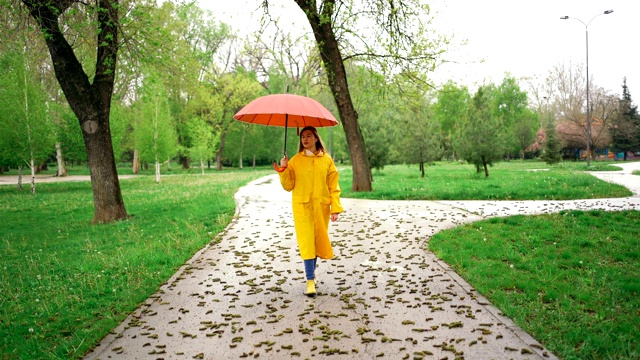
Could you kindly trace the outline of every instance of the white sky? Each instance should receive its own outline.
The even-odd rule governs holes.
[[[453,47],[447,58],[456,62],[441,66],[432,76],[436,83],[445,83],[449,78],[472,89],[484,82],[500,83],[506,71],[517,77],[545,77],[553,66],[563,63],[584,64],[586,59],[585,38],[585,26],[576,19],[560,20],[561,15],[580,19],[586,24],[596,15],[610,9],[615,11],[611,14],[599,16],[589,24],[589,71],[595,84],[619,95],[622,91],[622,81],[625,76],[634,103],[640,103],[640,60],[638,45],[640,34],[640,0],[537,0],[533,1],[511,0],[428,0],[435,18],[433,26],[440,34],[454,36],[454,44],[467,40],[467,45]],[[199,0],[202,7],[211,10],[218,19],[225,22],[241,33],[254,30],[262,13],[261,0]],[[273,14],[281,14],[281,24],[289,23],[309,32],[309,26],[302,12],[292,0],[270,0]]]

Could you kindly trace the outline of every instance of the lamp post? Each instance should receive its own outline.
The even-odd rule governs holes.
[[[590,166],[591,148],[591,116],[590,112],[589,79],[589,67],[588,32],[588,26],[597,16],[609,14],[613,12],[613,10],[607,10],[602,13],[596,15],[587,23],[577,18],[571,18],[568,16],[564,16],[559,19],[563,19],[561,20],[574,19],[580,21],[585,27],[586,49],[586,113],[586,134],[587,156],[587,170]]]

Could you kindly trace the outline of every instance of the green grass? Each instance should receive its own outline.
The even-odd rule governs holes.
[[[637,171],[633,171],[632,174],[635,175],[640,175],[640,170],[635,170]]]
[[[351,169],[341,169],[340,182],[344,197],[395,200],[562,200],[632,196],[631,192],[623,186],[607,183],[577,169],[585,166],[579,163],[564,163],[551,167],[542,162],[536,161],[529,162],[513,161],[499,163],[489,169],[490,177],[485,179],[484,172],[477,173],[474,166],[462,163],[440,162],[426,168],[426,176],[422,178],[417,165],[390,165],[379,171],[374,170],[373,192],[351,192]],[[603,163],[598,170],[620,170],[620,168]]]
[[[597,211],[569,211],[551,215],[496,218],[458,227],[435,235],[429,242],[429,248],[521,327],[562,359],[640,359],[640,244],[640,211],[609,212]]]
[[[92,190],[90,182],[44,183],[37,185],[37,193],[32,196],[28,190],[18,191],[15,186],[0,186],[0,264],[0,359],[63,359],[80,357],[110,331],[163,283],[196,252],[210,242],[231,220],[235,210],[233,196],[238,187],[250,180],[273,172],[246,170],[202,176],[198,175],[164,176],[160,184],[156,184],[152,176],[120,181],[130,220],[104,225],[90,225],[93,214]]]

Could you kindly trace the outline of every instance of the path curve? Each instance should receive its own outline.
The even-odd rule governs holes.
[[[320,261],[317,273],[319,296],[313,300],[303,296],[304,280],[303,266],[296,249],[291,211],[290,194],[282,190],[277,175],[271,175],[249,183],[236,193],[237,211],[234,220],[219,236],[220,242],[210,244],[199,252],[153,295],[86,356],[87,359],[232,359],[244,358],[277,359],[301,358],[390,359],[440,358],[493,359],[557,359],[552,354],[500,312],[449,267],[424,248],[425,242],[439,231],[492,216],[553,212],[568,208],[640,209],[640,197],[636,189],[630,198],[551,202],[481,202],[383,201],[342,199],[346,212],[330,229],[336,257],[330,261]],[[608,181],[626,177],[627,168],[617,176],[607,173]],[[637,177],[627,179],[636,187],[640,181]]]

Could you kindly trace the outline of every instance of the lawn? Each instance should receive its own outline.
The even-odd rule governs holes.
[[[503,312],[560,358],[567,359],[640,359],[640,231],[640,211],[607,212],[601,211],[566,211],[558,214],[496,218],[461,226],[437,234],[429,240],[428,247]]]
[[[486,179],[483,172],[477,173],[473,165],[461,163],[439,162],[426,168],[426,176],[422,178],[417,165],[398,165],[388,166],[379,171],[374,170],[373,192],[355,193],[351,191],[351,181],[352,173],[350,168],[343,169],[340,174],[340,182],[344,197],[396,200],[562,200],[632,196],[631,192],[624,187],[602,181],[586,173],[577,170],[581,163],[569,162],[553,166],[537,161],[513,161],[499,163],[490,168],[490,176]],[[600,171],[621,169],[605,163],[598,163],[591,168]]]
[[[18,191],[15,186],[0,186],[0,240],[0,359],[64,359],[80,357],[150,295],[196,252],[214,239],[230,221],[235,211],[234,194],[239,187],[251,180],[274,172],[246,170],[205,175],[186,175],[164,176],[160,184],[156,184],[153,175],[121,181],[123,195],[130,220],[104,225],[89,225],[93,215],[92,191],[90,182],[45,183],[37,184],[37,193],[33,196],[28,190]]]

